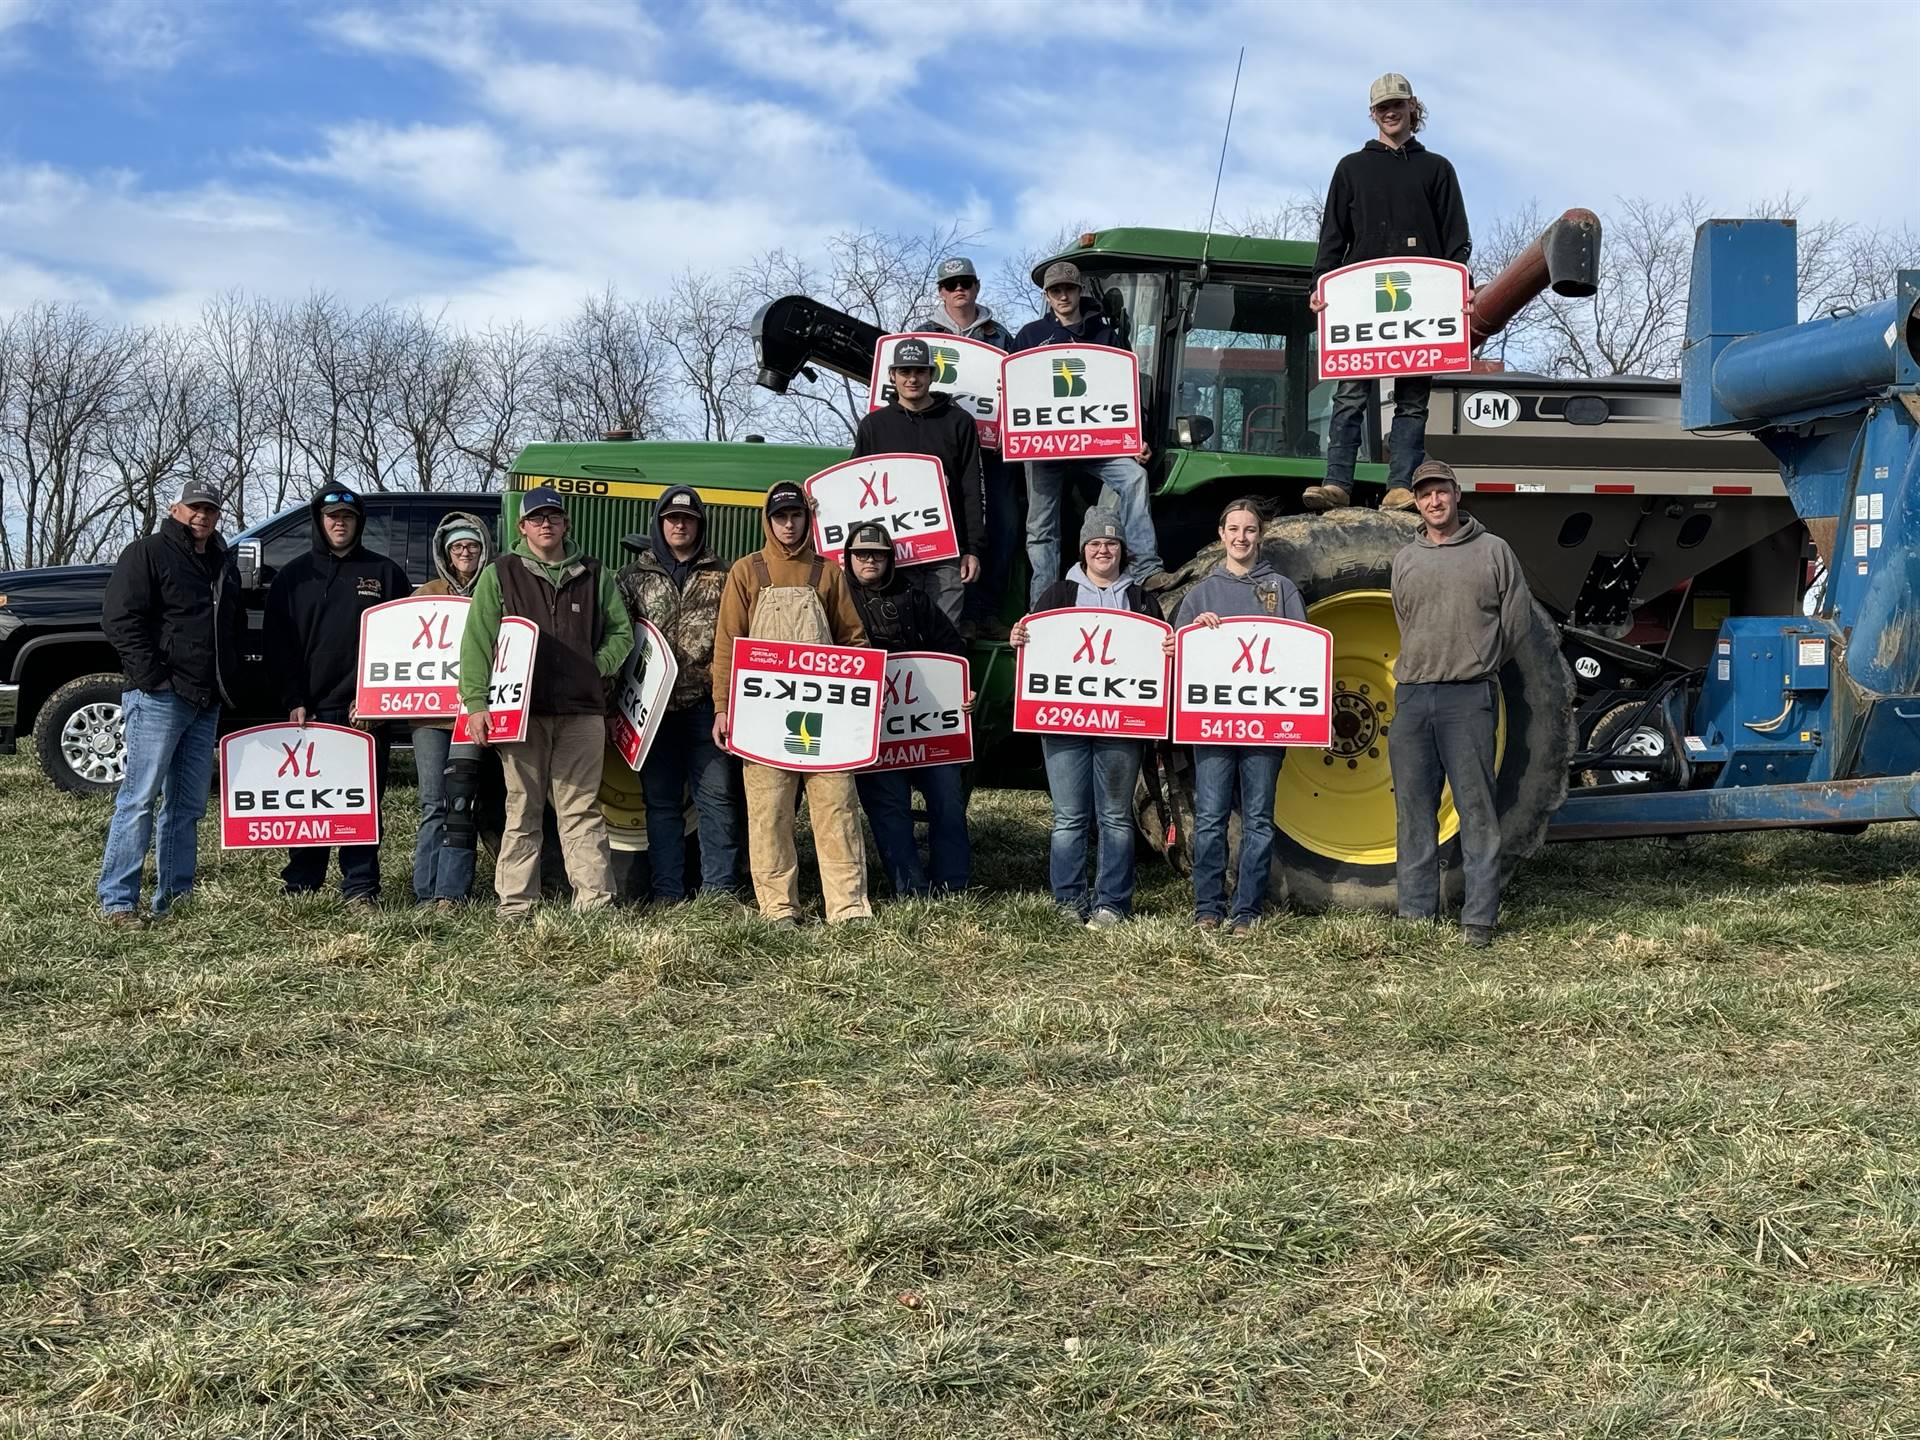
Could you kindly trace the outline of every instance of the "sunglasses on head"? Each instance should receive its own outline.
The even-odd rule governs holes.
[[[340,503],[353,504],[358,503],[360,498],[354,492],[342,490],[328,493],[322,496],[321,500],[323,504],[333,504]]]

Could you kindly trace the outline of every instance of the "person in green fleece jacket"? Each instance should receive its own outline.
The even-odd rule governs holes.
[[[543,485],[526,492],[518,525],[521,540],[482,573],[474,589],[461,649],[460,699],[477,744],[489,744],[488,685],[502,617],[523,616],[539,628],[525,738],[500,750],[507,787],[507,815],[494,879],[502,919],[525,919],[539,897],[542,818],[545,804],[552,803],[575,908],[591,910],[611,903],[614,891],[610,849],[598,798],[606,740],[605,724],[610,687],[632,647],[632,627],[614,577],[568,540],[568,518],[558,491]]]

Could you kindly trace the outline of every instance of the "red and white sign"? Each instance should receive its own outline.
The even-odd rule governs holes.
[[[491,744],[515,743],[525,739],[531,695],[531,682],[539,631],[533,621],[517,615],[501,618],[489,679],[487,741]],[[469,743],[473,739],[469,716],[463,711],[455,722],[452,743]]]
[[[664,635],[652,622],[643,618],[635,620],[635,645],[621,671],[615,695],[615,712],[609,723],[612,742],[630,768],[640,771],[660,726],[678,674],[678,664]]]
[[[1002,452],[1007,460],[1072,460],[1137,455],[1143,441],[1137,357],[1129,350],[1093,345],[1044,346],[1007,357],[1002,366],[1003,399]]]
[[[458,712],[459,651],[470,599],[450,596],[410,597],[377,605],[361,612],[355,716],[367,719],[457,716]]]
[[[903,651],[889,654],[886,659],[880,749],[872,769],[896,769],[972,762],[973,756],[971,717],[964,706],[970,687],[970,669],[966,659],[939,652]]]
[[[1315,294],[1325,303],[1318,317],[1318,379],[1327,380],[1464,372],[1470,369],[1471,343],[1465,309],[1469,287],[1468,268],[1456,262],[1418,257],[1400,257],[1355,263],[1322,276]]]
[[[1018,650],[1014,728],[1018,732],[1081,735],[1153,740],[1166,738],[1170,717],[1169,662],[1162,645],[1172,627],[1159,620],[1127,611],[1075,607],[1029,614],[1024,620],[1029,642]]]
[[[850,533],[859,524],[880,523],[894,540],[897,565],[904,566],[956,558],[959,550],[943,468],[938,459],[923,455],[891,453],[852,459],[817,473],[803,483],[813,505],[813,539],[818,553],[831,564],[838,564]]]
[[[303,726],[284,722],[231,732],[220,740],[221,842],[224,849],[276,848],[378,844],[380,836],[374,738],[356,728],[314,722]]]
[[[874,648],[821,645],[740,637],[733,641],[729,707],[729,749],[742,758],[775,768],[806,772],[862,769],[872,765],[878,754],[886,653]]]
[[[1181,744],[1327,747],[1331,742],[1331,633],[1313,625],[1276,617],[1223,617],[1217,629],[1194,623],[1175,632],[1173,739]]]
[[[894,400],[894,391],[886,375],[895,344],[904,339],[918,339],[928,344],[933,365],[932,390],[949,395],[953,403],[974,418],[981,447],[996,450],[1000,448],[1001,365],[1006,355],[997,347],[984,342],[937,331],[888,334],[877,344],[869,391],[869,410],[879,410]]]

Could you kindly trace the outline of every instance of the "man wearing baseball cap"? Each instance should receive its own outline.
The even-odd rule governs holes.
[[[196,829],[209,797],[221,703],[231,704],[244,619],[238,575],[229,548],[218,533],[223,501],[218,489],[203,480],[188,480],[156,532],[134,541],[121,553],[107,585],[102,625],[128,684],[121,698],[127,768],[116,797],[97,889],[105,922],[134,929],[144,924],[139,908],[142,869],[158,821],[155,888],[151,905],[157,919],[191,890],[197,873]]]
[[[483,572],[474,590],[461,646],[460,700],[476,743],[490,744],[488,702],[494,649],[504,616],[523,616],[539,627],[525,737],[500,749],[507,787],[507,813],[495,874],[499,917],[512,921],[526,919],[540,896],[540,862],[544,809],[551,803],[575,909],[602,908],[613,900],[612,856],[598,799],[606,745],[608,690],[632,646],[632,626],[613,577],[569,539],[569,519],[558,491],[539,485],[522,496],[516,544]]]
[[[1097,460],[1027,462],[1028,510],[1026,542],[1031,571],[1030,598],[1035,600],[1059,577],[1061,564],[1061,504],[1068,485],[1082,477],[1096,481],[1112,496],[1110,503],[1125,528],[1131,575],[1144,583],[1162,571],[1149,501],[1147,473],[1141,464],[1151,453],[1144,443],[1138,459],[1119,455]],[[1126,341],[1083,288],[1082,274],[1074,263],[1056,260],[1040,276],[1048,311],[1022,328],[1014,340],[1014,353],[1049,345],[1090,344],[1126,349]]]
[[[1500,692],[1498,672],[1533,624],[1531,594],[1513,550],[1459,508],[1459,487],[1450,466],[1429,459],[1410,476],[1422,529],[1393,560],[1390,587],[1402,643],[1394,665],[1394,713],[1388,742],[1397,816],[1396,868],[1399,916],[1408,920],[1437,920],[1441,902],[1437,819],[1443,785],[1450,785],[1459,820],[1464,892],[1460,921],[1468,945],[1485,948],[1494,938],[1501,880],[1499,819],[1494,800],[1495,741]]]
[[[941,260],[936,268],[937,305],[911,322],[909,328],[916,331],[937,330],[989,344],[1005,352],[1011,349],[1014,337],[1007,327],[995,318],[990,308],[978,303],[981,285],[974,262],[969,257],[957,256]]]
[[[1373,81],[1369,94],[1370,113],[1378,136],[1337,162],[1324,207],[1322,231],[1312,279],[1360,261],[1409,256],[1468,262],[1472,248],[1467,215],[1453,166],[1414,137],[1425,125],[1427,112],[1404,75],[1390,72]],[[1308,488],[1302,500],[1308,510],[1321,511],[1349,505],[1362,424],[1373,382],[1365,378],[1338,381],[1328,429],[1326,483]],[[1430,377],[1401,376],[1394,383],[1394,415],[1388,441],[1389,485],[1402,488],[1424,457],[1424,437],[1431,387]],[[1309,303],[1316,312],[1325,307],[1317,296]]]

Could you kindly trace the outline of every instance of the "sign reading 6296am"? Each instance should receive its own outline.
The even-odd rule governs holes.
[[[1454,262],[1420,257],[1400,257],[1356,263],[1323,275],[1316,293],[1324,303],[1318,326],[1318,379],[1327,380],[1463,372],[1470,369],[1471,342],[1465,311],[1469,282],[1467,267]]]
[[[1073,606],[1029,615],[1022,621],[1029,639],[1018,651],[1014,724],[1015,731],[1153,740],[1166,738],[1170,712],[1168,677],[1170,663],[1162,647],[1172,628],[1158,619],[1132,612]]]

